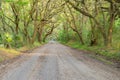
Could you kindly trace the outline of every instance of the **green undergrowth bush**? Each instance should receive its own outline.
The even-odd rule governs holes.
[[[20,52],[14,49],[12,49],[0,48],[0,62],[5,61],[3,60],[8,60],[17,56],[21,54]]]
[[[111,48],[107,48],[103,46],[94,46],[82,45],[78,42],[72,41],[67,42],[69,43],[64,43],[63,41],[63,44],[65,44],[73,48],[80,49],[81,50],[85,50],[93,52],[95,55],[101,56],[106,59],[109,60],[120,62],[120,51],[117,49]]]
[[[46,43],[40,43],[36,41],[37,42],[32,43],[34,44],[29,44],[19,48],[16,50],[23,51],[24,51],[32,49],[36,47],[38,47]]]
[[[46,43],[33,42],[35,43],[33,44],[25,45],[25,46],[17,48],[12,48],[14,49],[10,48],[7,49],[3,47],[0,47],[0,62],[5,61],[3,60],[8,60],[15,57],[20,56],[18,55],[22,54],[22,51],[26,51],[31,49],[35,49],[33,48],[38,47]]]

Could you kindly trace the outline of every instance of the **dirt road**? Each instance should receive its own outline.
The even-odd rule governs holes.
[[[36,49],[32,52],[28,54],[26,54],[22,56],[14,62],[3,65],[0,66],[0,80],[120,80],[120,71],[117,71],[117,69],[104,64],[97,60],[93,59],[86,54],[84,52],[75,50],[65,46],[58,43],[49,43],[37,49]]]

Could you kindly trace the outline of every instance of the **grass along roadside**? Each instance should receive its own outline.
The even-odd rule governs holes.
[[[25,52],[31,51],[30,52],[35,48],[45,44],[46,43],[42,43],[36,42],[32,45],[29,45],[21,47],[16,49],[12,49],[0,48],[0,62],[2,62],[6,60],[9,60],[18,56]]]
[[[23,52],[34,49],[35,48],[45,44],[45,43],[34,42],[34,44],[30,44],[16,49],[18,51]]]
[[[93,52],[91,53],[95,55],[92,57],[96,58],[95,57],[100,60],[104,62],[106,62],[110,64],[112,64],[112,62],[116,63],[120,63],[120,51],[116,49],[111,49],[113,48],[110,49],[102,47],[94,46],[80,45],[80,43],[79,42],[74,42],[72,41],[67,43],[62,43],[73,48],[80,49],[78,50],[83,50]]]
[[[10,49],[0,48],[0,62],[11,59],[21,54],[20,52],[13,49]]]

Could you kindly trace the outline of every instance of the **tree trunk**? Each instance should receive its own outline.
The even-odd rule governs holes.
[[[73,24],[74,28],[72,27],[70,28],[74,29],[72,30],[76,32],[80,40],[81,44],[85,45],[84,44],[84,41],[83,41],[81,33],[79,33],[78,28],[77,29],[75,18],[70,7],[69,6],[68,4],[67,6],[69,9],[71,16],[73,19]]]
[[[2,0],[0,0],[0,12],[1,10]]]
[[[19,26],[18,22],[17,24],[16,22],[16,27],[15,31],[16,29],[16,34],[18,34]]]
[[[38,29],[37,26],[37,22],[35,20],[34,25],[34,31],[31,42],[33,44],[35,40],[37,33]]]
[[[38,31],[38,40],[41,44],[42,38],[42,28],[39,28]]]
[[[30,37],[28,33],[27,28],[28,25],[24,24],[24,37],[26,41],[26,44],[29,44],[30,42]]]
[[[112,45],[112,38],[113,28],[115,20],[114,5],[115,4],[111,3],[110,10],[110,23],[108,31],[108,40],[107,47],[111,47]]]
[[[112,46],[112,35],[114,23],[114,18],[111,18],[111,19],[110,23],[111,21],[110,26],[108,32],[108,42],[107,46],[110,47]]]
[[[95,30],[96,26],[92,21],[89,17],[89,19],[91,24],[91,36],[90,34],[91,39],[90,42],[90,46],[94,46],[97,45],[97,41],[96,32],[95,33],[96,29]]]

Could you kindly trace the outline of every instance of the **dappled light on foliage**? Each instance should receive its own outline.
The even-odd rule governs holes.
[[[109,55],[111,52],[118,55],[120,48],[120,35],[119,37],[120,31],[120,1],[118,0],[4,0],[0,1],[0,46],[6,48],[21,48],[21,47],[34,45],[38,46],[41,44],[50,40],[61,41],[59,42],[68,43],[72,41],[72,42],[78,43],[74,45],[80,45],[88,47],[88,46],[94,50],[92,51],[96,51],[92,47],[96,46],[99,53],[101,49],[106,48]]]

